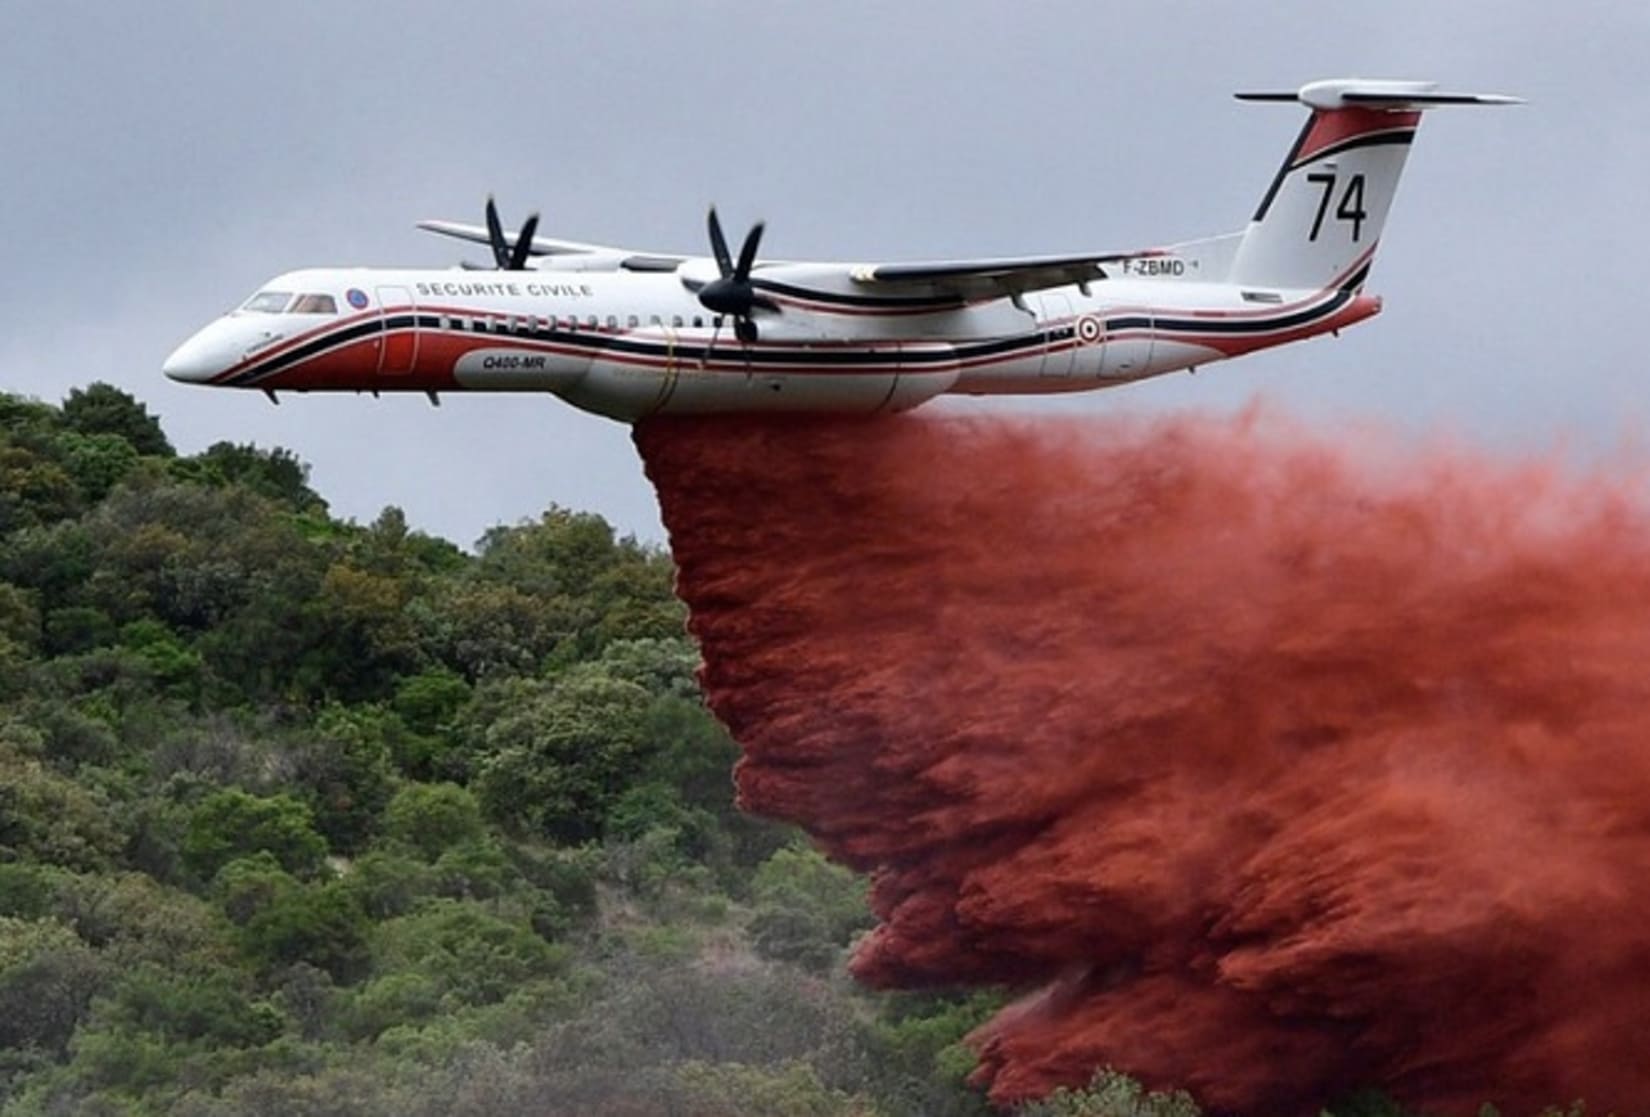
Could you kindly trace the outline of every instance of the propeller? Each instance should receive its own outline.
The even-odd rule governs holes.
[[[538,213],[531,214],[523,224],[512,247],[504,232],[493,196],[488,196],[485,213],[489,240],[497,267],[502,270],[517,271],[525,270],[527,261],[531,253],[533,239],[539,220]]]
[[[764,229],[763,222],[755,223],[747,234],[736,262],[732,258],[716,211],[713,206],[708,213],[708,230],[714,257],[721,275],[698,289],[698,297],[702,305],[713,312],[734,317],[736,335],[742,342],[751,343],[757,340],[758,329],[751,315],[756,308],[777,309],[776,304],[757,292],[750,278],[752,268]]]

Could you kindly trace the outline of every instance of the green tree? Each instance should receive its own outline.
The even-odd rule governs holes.
[[[26,527],[51,523],[77,514],[79,506],[78,490],[73,480],[61,465],[35,450],[13,443],[0,434],[0,537]]]
[[[473,794],[466,789],[451,783],[426,784],[411,783],[402,787],[388,805],[385,815],[385,836],[417,851],[427,861],[433,861],[446,850],[459,844],[478,840],[486,833],[479,803]]]
[[[672,638],[649,637],[613,640],[603,648],[599,661],[607,673],[616,678],[635,683],[658,697],[671,697],[697,702],[699,695],[696,674],[701,658],[697,648],[685,635]]]
[[[564,604],[554,599],[538,598],[512,585],[480,584],[468,581],[456,581],[442,585],[426,599],[414,602],[408,613],[420,631],[421,642],[429,656],[471,680],[532,672],[572,626],[564,615]]]
[[[1016,1112],[1026,1117],[1199,1117],[1201,1111],[1189,1095],[1183,1091],[1163,1092],[1148,1092],[1136,1080],[1111,1070],[1105,1069],[1097,1072],[1088,1085],[1078,1090],[1060,1089],[1042,1100],[1025,1105]]]
[[[271,907],[277,899],[300,887],[299,882],[283,868],[273,852],[261,850],[254,855],[229,861],[218,871],[211,884],[211,895],[232,922],[242,927],[259,913]]]
[[[366,571],[346,562],[334,562],[323,575],[314,607],[326,621],[319,625],[309,655],[314,671],[324,682],[327,693],[352,702],[388,696],[400,674],[417,666],[418,650],[414,628],[403,613],[411,585],[401,579]]]
[[[519,883],[521,876],[501,847],[487,837],[456,844],[445,850],[435,862],[433,868],[436,890],[440,895],[458,899],[485,899],[503,896]]]
[[[269,1004],[254,1002],[254,990],[243,974],[221,968],[200,972],[181,972],[154,965],[139,967],[120,979],[108,1000],[98,1006],[98,1028],[145,1033],[167,1043],[201,1042],[210,1047],[246,1047],[266,1043],[281,1032],[281,1017]]]
[[[676,1081],[687,1098],[687,1111],[718,1114],[760,1113],[770,1117],[861,1117],[874,1111],[872,1099],[826,1087],[811,1064],[801,1060],[791,1060],[770,1068],[734,1063],[685,1062],[675,1069]]]
[[[148,962],[177,965],[189,959],[221,954],[223,923],[203,900],[178,889],[168,887],[139,872],[80,874],[61,881],[57,889],[55,915],[74,928],[81,939],[124,966]]]
[[[752,881],[753,914],[750,928],[757,950],[767,957],[794,962],[819,972],[829,967],[856,933],[869,927],[872,921],[866,902],[864,880],[848,870],[833,864],[813,848],[794,846],[779,849],[759,867]]]
[[[628,537],[616,540],[612,527],[600,516],[551,507],[534,523],[492,529],[480,541],[476,576],[487,581],[507,584],[539,601],[555,604],[568,656],[594,656],[609,640],[681,636],[684,614],[673,593],[673,571],[667,556]]]
[[[565,970],[568,952],[546,942],[528,927],[494,916],[477,903],[443,898],[413,913],[383,923],[375,930],[372,950],[374,970],[378,973],[414,972],[429,978],[458,1003],[480,1004],[498,1001],[529,980],[556,976]]]
[[[238,485],[297,511],[326,512],[326,503],[308,485],[309,467],[291,452],[279,447],[265,450],[252,445],[219,441],[191,460],[200,469],[204,478],[213,483]]]
[[[344,880],[345,885],[371,919],[380,921],[409,912],[425,899],[436,894],[437,888],[435,870],[421,859],[407,856],[398,849],[373,849],[356,859]]]
[[[317,714],[313,731],[288,750],[289,780],[303,790],[314,815],[315,825],[334,850],[344,853],[356,852],[376,832],[382,812],[393,794],[394,775],[385,738],[399,730],[399,724],[376,709],[330,705]]]
[[[44,621],[45,647],[50,654],[59,655],[84,652],[113,643],[116,637],[115,625],[103,610],[90,606],[72,605],[52,610],[46,614]]]
[[[86,436],[115,435],[129,443],[139,454],[170,457],[174,452],[157,419],[149,413],[146,407],[124,391],[104,382],[96,382],[84,389],[72,389],[60,409],[64,425],[70,430]]]
[[[59,1056],[65,1052],[71,1036],[88,1009],[93,995],[108,975],[96,955],[68,928],[51,920],[26,920],[0,916],[0,1050],[33,1048]]]
[[[488,816],[520,833],[537,833],[557,841],[575,843],[600,837],[610,809],[631,782],[646,750],[645,720],[650,698],[641,687],[595,672],[580,672],[546,685],[510,679],[479,694],[471,715],[471,733],[479,739],[473,747],[481,755],[477,791]]]
[[[186,863],[201,879],[210,879],[229,861],[267,850],[284,869],[298,876],[314,876],[320,869],[327,851],[326,842],[316,830],[309,806],[287,794],[263,798],[232,788],[216,792],[202,800],[191,814],[181,850]]]
[[[55,441],[60,462],[76,484],[83,498],[90,503],[100,501],[118,484],[136,471],[140,464],[140,452],[125,438],[113,433],[85,434],[67,431],[58,435]]]
[[[199,698],[204,666],[200,655],[174,631],[156,619],[146,618],[125,624],[118,633],[121,646],[135,653],[149,669],[157,685],[165,695],[193,703]]]
[[[61,871],[43,865],[0,862],[0,916],[30,920],[43,918],[52,911],[57,884],[66,875]]]
[[[349,983],[364,975],[368,958],[366,940],[371,924],[355,897],[339,882],[306,885],[277,893],[266,906],[255,912],[240,929],[240,940],[247,955],[263,967],[271,968],[304,962],[326,971],[339,983]]]
[[[401,678],[390,706],[415,733],[433,735],[446,729],[460,709],[467,703],[471,695],[471,687],[459,676],[443,668],[435,668]]]
[[[39,646],[42,632],[40,612],[33,595],[22,588],[0,580],[0,639],[10,640],[20,651],[31,652]]]
[[[0,433],[24,440],[46,439],[61,428],[62,422],[60,410],[38,400],[0,391]]]
[[[401,720],[407,731],[395,740],[393,756],[402,773],[418,779],[434,779],[440,773],[462,770],[462,765],[448,755],[451,748],[451,728],[459,712],[470,700],[471,688],[463,679],[444,667],[436,667],[399,680],[389,707]]]
[[[0,742],[0,859],[29,860],[79,869],[93,869],[106,866],[119,847],[119,835],[109,821],[110,810],[104,797],[46,768],[39,762]]]
[[[428,575],[457,573],[468,565],[468,559],[461,550],[450,542],[410,529],[403,511],[394,505],[385,507],[371,525],[352,538],[349,551],[352,560],[362,568],[382,575],[400,578]]]

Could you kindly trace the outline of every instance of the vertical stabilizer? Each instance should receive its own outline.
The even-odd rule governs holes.
[[[1423,110],[1442,105],[1516,103],[1516,99],[1494,95],[1439,92],[1432,83],[1349,79],[1311,83],[1294,93],[1237,94],[1242,100],[1298,102],[1313,111],[1260,203],[1233,259],[1229,280],[1246,286],[1315,290],[1331,287],[1358,289],[1366,277]]]

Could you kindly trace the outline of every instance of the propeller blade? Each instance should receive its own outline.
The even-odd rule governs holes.
[[[764,229],[764,223],[759,221],[750,230],[742,246],[738,262],[734,272],[734,278],[741,283],[748,282],[751,270]]]
[[[725,238],[714,205],[708,212],[708,229],[714,256],[722,277],[727,279],[733,272],[733,264]]]
[[[737,263],[732,260],[715,206],[709,209],[707,224],[712,248],[720,276],[704,284],[684,279],[690,290],[695,290],[701,304],[718,315],[718,328],[723,315],[732,317],[736,336],[744,344],[754,343],[760,334],[757,325],[751,318],[756,308],[777,312],[780,308],[773,300],[757,292],[750,277],[766,225],[759,221],[751,227],[742,243]]]
[[[490,194],[487,199],[485,214],[489,240],[497,268],[509,269],[511,256],[509,247],[504,234],[494,199]]]
[[[508,270],[517,271],[524,270],[532,249],[533,239],[539,220],[538,214],[534,213],[527,218],[517,235],[516,243],[508,261]]]

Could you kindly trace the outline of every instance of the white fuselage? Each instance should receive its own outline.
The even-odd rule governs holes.
[[[1036,291],[1019,297],[966,300],[939,290],[878,297],[857,290],[844,265],[765,264],[754,271],[755,286],[777,308],[761,313],[759,340],[743,343],[728,322],[706,310],[689,285],[716,274],[709,260],[688,260],[673,271],[576,270],[555,259],[522,271],[314,269],[280,275],[244,306],[208,325],[170,356],[164,371],[177,380],[276,391],[528,391],[553,393],[580,408],[627,422],[654,414],[759,411],[877,412],[909,409],[944,393],[1001,394],[1068,392],[1113,386],[1336,330],[1378,312],[1379,300],[1357,293],[1363,275],[1350,272],[1322,290],[1253,290],[1197,280],[1198,255],[1128,262],[1105,281]]]

